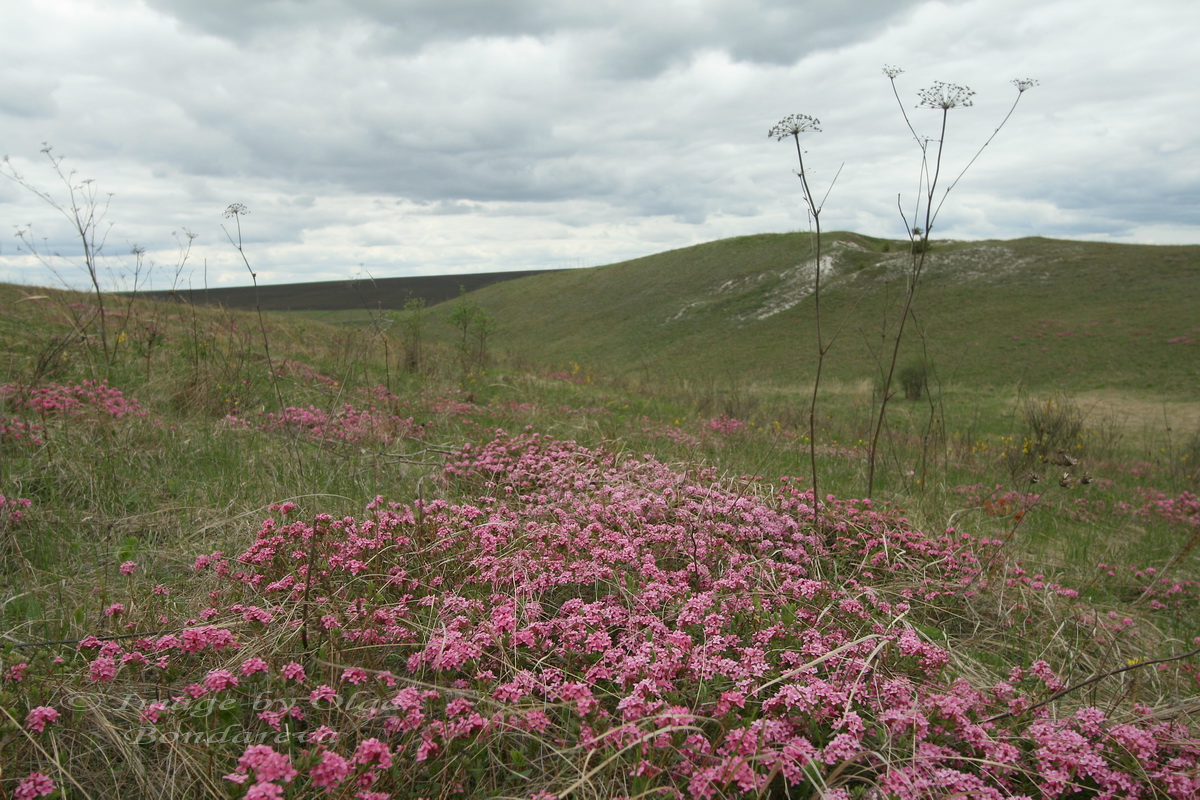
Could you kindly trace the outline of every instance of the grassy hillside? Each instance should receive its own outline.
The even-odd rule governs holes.
[[[1011,241],[935,242],[926,264],[901,363],[925,359],[944,385],[1083,392],[1130,391],[1177,399],[1194,399],[1194,387],[1200,384],[1200,318],[1200,246],[1139,246],[1031,238]],[[707,243],[608,266],[545,273],[484,275],[466,289],[499,324],[493,342],[497,349],[534,362],[562,366],[572,362],[614,374],[787,389],[807,384],[814,368],[811,236],[796,233],[749,236]],[[823,273],[825,331],[837,333],[826,367],[828,377],[849,384],[878,382],[880,356],[894,331],[911,264],[907,243],[838,232],[826,236]],[[264,289],[263,309],[295,309],[325,322],[360,323],[398,309],[417,285],[396,280],[353,285],[301,284]],[[225,289],[207,299],[240,308],[253,308],[253,289]],[[455,291],[432,292],[430,305],[457,296]],[[320,308],[308,302],[319,287]]]
[[[885,434],[875,497],[860,500],[865,454],[834,393],[823,408],[819,438],[820,498],[810,489],[807,430],[787,393],[802,394],[805,303],[755,319],[804,287],[785,267],[800,237],[727,241],[604,269],[558,273],[499,284],[475,295],[501,322],[491,345],[521,358],[460,359],[440,306],[423,331],[421,359],[410,362],[405,320],[378,311],[366,326],[141,299],[70,293],[0,285],[0,796],[439,798],[828,797],[866,798],[1143,796],[1188,800],[1200,794],[1200,501],[1200,430],[1160,422],[1123,432],[1076,401],[1092,365],[1059,379],[1032,356],[1051,388],[1014,400],[990,385],[1007,374],[999,357],[960,372],[954,404],[898,403]],[[1029,289],[968,246],[947,245],[920,303],[930,307],[938,286],[995,335],[1019,309],[986,300]],[[1128,271],[1117,326],[1188,338],[1181,296],[1195,256],[1184,247],[1178,264]],[[883,243],[848,237],[835,255],[831,315],[881,302],[898,284]],[[1154,418],[1195,363],[1143,357],[1140,401]],[[1049,283],[1063,286],[1046,254],[1067,244],[1034,241],[993,246],[1037,253]],[[866,380],[840,353],[831,364],[846,387]],[[1094,305],[1053,346],[1085,340]],[[777,404],[751,390],[751,380],[783,387]],[[1100,249],[1070,269],[1100,276]],[[1027,301],[1049,313],[1055,303],[1030,288]],[[1096,276],[1080,295],[1110,297]],[[532,360],[586,360],[554,370]],[[1193,353],[1183,340],[1164,353]],[[1157,318],[1140,303],[1163,302]]]
[[[926,267],[903,360],[919,360],[922,347],[944,383],[1011,387],[1019,383],[1042,390],[1140,390],[1168,396],[1192,396],[1200,382],[1200,247],[1157,247],[1031,239],[997,242],[935,243]],[[627,374],[729,378],[744,385],[786,386],[806,383],[814,365],[811,242],[807,234],[748,236],[691,247],[610,266],[561,272],[497,284],[472,294],[500,322],[497,344],[523,356],[552,363],[573,361]],[[835,234],[827,238],[823,308],[826,331],[840,330],[826,366],[829,377],[849,382],[878,379],[878,355],[895,325],[909,261],[904,244],[848,234]]]

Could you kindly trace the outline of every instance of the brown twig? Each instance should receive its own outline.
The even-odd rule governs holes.
[[[1177,655],[1153,660],[1143,661],[1096,675],[1060,690],[1044,700],[1038,702],[1020,712],[1011,711],[1002,713],[983,720],[981,724],[993,722],[1043,707],[1068,694],[1090,685],[1108,677],[1148,666],[1185,659],[1200,653],[1200,646],[1185,653]]]

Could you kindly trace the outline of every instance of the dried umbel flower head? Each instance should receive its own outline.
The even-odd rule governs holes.
[[[790,136],[797,137],[802,133],[809,131],[817,132],[821,131],[819,120],[808,115],[802,114],[793,114],[784,118],[769,131],[769,137],[782,140]]]
[[[249,210],[243,203],[233,203],[228,206],[223,215],[227,218],[234,218],[249,214]]]
[[[1038,85],[1038,81],[1033,79],[1015,79],[1011,81],[1020,94]]]
[[[937,81],[931,87],[921,90],[918,94],[920,101],[917,107],[921,107],[942,110],[947,110],[959,107],[967,107],[973,105],[972,96],[976,93],[967,87]]]
[[[890,79],[894,80],[898,75],[902,74],[904,70],[894,66],[888,65],[884,65],[883,70],[884,74]]]

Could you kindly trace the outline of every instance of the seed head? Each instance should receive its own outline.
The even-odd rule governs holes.
[[[967,107],[973,105],[972,96],[976,93],[967,87],[937,81],[930,87],[920,91],[918,95],[920,99],[917,107],[944,110],[960,107]]]
[[[1038,85],[1038,80],[1028,79],[1015,79],[1010,82],[1017,88],[1018,92],[1022,93]]]
[[[794,137],[808,131],[821,132],[819,120],[808,115],[800,114],[793,114],[784,118],[769,131],[769,137],[782,140],[790,136]]]
[[[233,203],[228,206],[223,215],[227,218],[232,218],[249,214],[249,210],[243,203]]]
[[[898,75],[902,74],[905,70],[889,65],[884,65],[883,70],[884,74],[890,79],[894,80]]]

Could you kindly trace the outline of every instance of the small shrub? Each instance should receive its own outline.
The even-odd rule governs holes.
[[[1005,456],[1008,468],[1013,475],[1036,468],[1045,463],[1070,469],[1076,466],[1082,455],[1085,445],[1084,415],[1074,400],[1061,392],[1041,399],[1025,401],[1021,411],[1023,441],[1020,447],[1013,447]]]
[[[478,303],[466,300],[464,291],[450,314],[450,321],[456,329],[455,349],[464,375],[485,370],[490,359],[488,344],[496,328],[495,318],[487,314]]]
[[[1065,394],[1059,393],[1038,401],[1028,401],[1022,411],[1026,429],[1032,440],[1034,454],[1040,457],[1047,457],[1060,451],[1065,452],[1078,451],[1083,449],[1084,417],[1076,402]]]
[[[923,362],[916,362],[903,367],[898,374],[898,377],[906,399],[915,401],[920,399],[926,394],[928,387],[928,372],[927,365]]]

